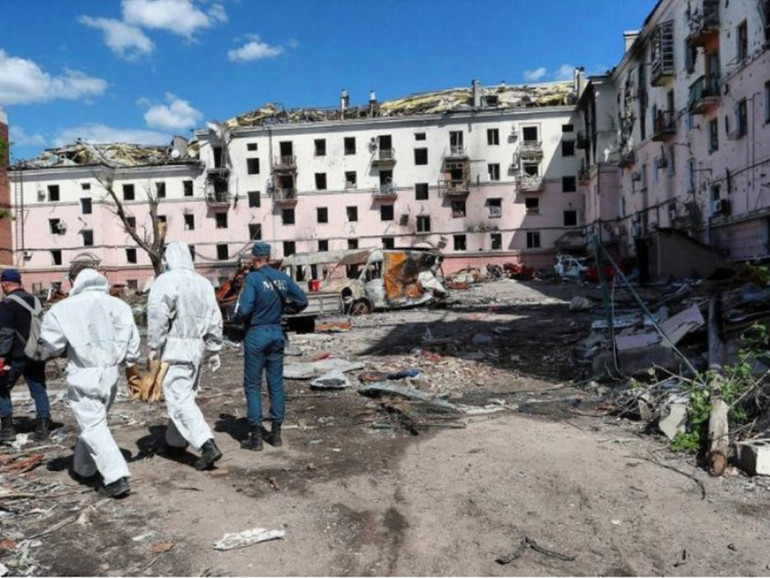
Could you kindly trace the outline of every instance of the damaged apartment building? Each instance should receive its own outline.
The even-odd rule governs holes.
[[[622,257],[636,257],[646,276],[707,274],[724,259],[735,261],[767,258],[770,254],[770,45],[770,2],[766,0],[661,0],[647,18],[641,30],[625,33],[626,54],[609,75],[590,77],[578,103],[580,117],[578,143],[581,159],[580,182],[585,192],[586,225]]]
[[[579,162],[575,150],[575,105],[583,75],[577,70],[574,81],[524,86],[480,86],[420,94],[379,103],[373,93],[362,106],[351,106],[349,93],[342,91],[338,107],[287,110],[271,105],[197,131],[191,144],[179,139],[170,147],[142,147],[135,145],[93,145],[82,142],[45,152],[40,157],[17,164],[10,175],[17,218],[14,229],[18,265],[25,268],[27,279],[42,286],[60,282],[70,260],[85,252],[100,260],[113,282],[139,288],[154,274],[148,257],[136,244],[117,217],[105,190],[105,171],[135,230],[144,234],[152,229],[147,200],[148,194],[158,199],[158,219],[164,222],[167,238],[191,243],[197,268],[215,283],[230,276],[239,259],[247,254],[252,239],[274,242],[278,259],[295,253],[376,247],[421,247],[441,249],[445,255],[444,269],[447,273],[467,266],[519,261],[535,267],[550,266],[559,245],[581,245],[582,198],[577,188]]]

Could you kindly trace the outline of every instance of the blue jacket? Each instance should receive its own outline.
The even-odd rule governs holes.
[[[268,266],[260,268],[247,275],[235,309],[235,320],[244,321],[248,326],[269,325],[280,324],[283,311],[283,301],[291,302],[292,310],[296,312],[301,311],[307,307],[308,303],[307,297],[300,287],[287,275]],[[280,295],[276,293],[273,283],[278,288]],[[271,278],[272,282],[265,277]]]

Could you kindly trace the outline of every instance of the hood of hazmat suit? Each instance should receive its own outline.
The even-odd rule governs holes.
[[[93,269],[86,269],[79,273],[68,297],[54,305],[44,316],[41,331],[41,338],[52,357],[65,352],[68,358],[67,377],[69,385],[92,397],[101,397],[108,394],[110,390],[117,382],[119,373],[118,366],[122,364],[130,366],[138,362],[140,339],[131,309],[125,302],[109,295],[109,284],[105,277]]]
[[[218,352],[222,345],[222,315],[216,299],[213,285],[204,277],[195,272],[189,248],[186,242],[174,241],[166,247],[165,258],[168,270],[156,278],[151,288],[148,303],[148,331],[147,340],[149,349],[162,351],[162,360],[168,363],[192,363],[197,366],[202,359],[204,351]]]

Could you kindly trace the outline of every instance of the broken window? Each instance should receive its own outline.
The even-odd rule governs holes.
[[[328,223],[328,209],[325,207],[317,207],[316,212],[317,210],[317,223],[322,224]]]
[[[344,137],[344,155],[352,155],[356,154],[356,144],[355,137]]]
[[[135,198],[135,189],[133,184],[123,184],[123,200],[128,201],[133,201]]]
[[[415,133],[415,140],[418,141],[425,141],[426,139],[426,133],[422,132],[418,133]]]
[[[419,215],[416,217],[417,233],[423,233],[430,232],[431,228],[430,221],[430,216],[424,215]]]
[[[415,200],[428,200],[429,196],[429,187],[428,183],[417,183],[413,186],[415,186]]]
[[[193,214],[185,213],[184,216],[184,230],[194,230],[195,228],[195,221],[194,216]]]
[[[58,202],[60,199],[60,190],[59,185],[48,185],[48,202]]]
[[[252,240],[261,240],[262,236],[261,231],[261,224],[257,223],[248,223],[249,239]]]
[[[522,128],[523,142],[539,142],[539,128],[536,126],[526,126]]]
[[[563,213],[563,218],[564,226],[567,227],[577,226],[577,211],[573,210],[564,210]]]
[[[540,243],[540,231],[527,231],[527,248],[529,249],[536,248],[540,248],[541,244]]]
[[[247,151],[251,152],[259,150],[258,149],[258,144],[256,143],[247,143]]]
[[[492,218],[498,218],[502,216],[502,198],[491,198],[487,200],[487,204],[489,211],[489,216]]]
[[[562,127],[562,133],[570,133],[574,131],[574,127],[573,124],[563,124]]]
[[[81,213],[84,214],[91,214],[92,212],[92,199],[90,198],[82,198],[80,199],[81,205]]]
[[[739,62],[747,58],[748,54],[748,37],[747,22],[744,20],[737,28],[737,58]]]
[[[358,239],[348,239],[347,243],[349,251],[350,250],[358,249]]]
[[[215,214],[216,229],[221,229],[228,228],[228,212],[221,212]]]
[[[214,146],[212,149],[214,160],[214,168],[222,168],[223,164],[222,151],[223,153],[222,147]]]
[[[539,171],[540,163],[535,161],[527,161],[523,163],[523,171],[525,175],[530,176],[539,176]]]
[[[490,181],[500,181],[500,163],[494,163],[492,164],[488,164],[488,173]]]
[[[128,248],[125,250],[126,258],[126,262],[130,264],[136,264],[137,262],[137,250],[134,248]]]
[[[489,146],[494,146],[499,145],[499,129],[494,128],[492,129],[487,129],[487,142]]]
[[[770,81],[766,81],[764,85],[764,119],[766,124],[770,124]],[[770,24],[767,28],[770,33]]]
[[[315,156],[326,156],[326,139],[314,139]]]
[[[260,158],[247,158],[247,174],[252,175],[260,173]]]
[[[187,180],[183,181],[183,195],[186,197],[192,197],[193,195],[193,181],[191,180]]]
[[[126,286],[128,290],[135,291],[138,289],[138,280],[136,279],[127,279],[126,282]]]
[[[217,244],[216,247],[217,255],[217,259],[221,261],[229,259],[229,248],[228,244]]]
[[[529,197],[525,199],[525,208],[527,213],[539,213],[539,198],[535,197]]]
[[[155,184],[156,194],[156,198],[161,199],[166,198],[166,183],[162,181],[160,182],[156,182]]]
[[[51,234],[55,234],[62,235],[65,231],[63,225],[62,227],[61,219],[57,218],[49,219],[49,230]]]
[[[575,141],[571,140],[562,141],[562,157],[570,157],[575,155]]]
[[[158,215],[157,218],[159,223],[163,223],[166,224],[167,222],[167,216],[165,215]]]
[[[346,209],[347,216],[347,220],[350,222],[357,222],[358,220],[358,210],[357,206],[347,206]]]
[[[450,147],[454,148],[455,147],[462,147],[464,143],[463,142],[463,131],[450,131],[449,135],[450,137]]]
[[[709,122],[709,152],[716,152],[719,148],[718,125],[717,118]]]
[[[414,149],[414,153],[415,165],[428,165],[428,148],[418,148]]]
[[[745,98],[736,103],[736,129],[739,136],[744,136],[748,134],[747,105],[747,101]]]
[[[315,173],[315,184],[316,190],[326,190],[327,186],[326,173]]]
[[[133,216],[127,216],[125,220],[126,227],[130,229],[136,229],[136,218]]]
[[[81,185],[81,189],[85,191],[86,190],[90,190],[91,188],[91,184],[89,183],[82,183]]]
[[[383,237],[382,240],[382,248],[385,249],[394,249],[395,245],[395,239],[392,237]]]
[[[491,233],[490,236],[491,246],[491,250],[502,250],[502,233]]]
[[[259,191],[251,191],[247,193],[248,197],[248,206],[251,208],[257,208],[261,206],[261,197]]]
[[[329,249],[329,244],[328,240],[318,240],[318,251],[328,251]]]
[[[466,204],[465,200],[452,200],[451,203],[452,218],[462,218],[466,216]]]
[[[575,176],[563,176],[562,179],[562,187],[563,193],[569,193],[577,191],[577,180]]]
[[[51,253],[52,258],[53,262],[53,265],[58,266],[62,265],[62,255],[61,250],[52,250]]]
[[[279,144],[280,157],[291,157],[294,155],[293,150],[293,145],[292,141],[281,141]]]
[[[394,221],[394,206],[391,204],[380,205],[381,221]]]
[[[453,236],[453,249],[456,251],[466,251],[466,234],[458,234]]]
[[[285,208],[281,210],[282,224],[285,225],[295,225],[295,212],[293,208]]]
[[[345,171],[345,188],[357,188],[357,173],[354,171]]]

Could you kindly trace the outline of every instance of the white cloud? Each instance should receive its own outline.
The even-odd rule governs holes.
[[[554,80],[559,81],[563,81],[572,80],[573,78],[575,66],[567,64],[562,64],[557,70],[554,74]]]
[[[155,47],[152,41],[137,27],[118,20],[105,18],[95,18],[88,16],[82,16],[77,20],[84,25],[99,30],[103,32],[105,44],[119,57],[130,61],[135,60],[142,56],[152,53]]]
[[[88,76],[82,72],[66,68],[61,76],[52,76],[44,71],[33,61],[8,55],[0,48],[0,104],[10,105],[15,104],[24,104],[61,99],[75,100],[103,94],[108,85],[105,80]]]
[[[46,146],[46,139],[40,133],[31,134],[27,133],[22,127],[12,124],[9,129],[10,134],[9,139],[13,146]]]
[[[157,105],[153,106],[145,113],[144,118],[146,123],[149,127],[163,129],[171,131],[178,131],[190,128],[201,122],[203,118],[203,114],[192,106],[188,101],[180,99],[170,93],[166,95],[167,105]]]
[[[292,38],[288,41],[288,44],[290,48],[295,49],[299,47],[299,43],[296,39]]]
[[[186,38],[191,39],[198,30],[209,28],[228,19],[224,7],[220,4],[214,4],[207,13],[196,7],[192,0],[123,0],[122,8],[123,18],[126,23],[144,28],[165,30]]]
[[[547,73],[547,69],[545,67],[541,67],[533,70],[528,70],[524,72],[524,78],[528,81],[536,82],[544,77]]]
[[[261,41],[258,35],[248,35],[250,41],[239,48],[228,51],[228,59],[232,62],[247,62],[264,59],[275,58],[284,52],[283,46],[272,46]]]
[[[73,143],[79,138],[90,143],[133,143],[151,145],[168,145],[171,139],[170,134],[148,130],[113,127],[101,124],[88,124],[65,129],[58,133],[53,140],[54,146],[62,146]]]

